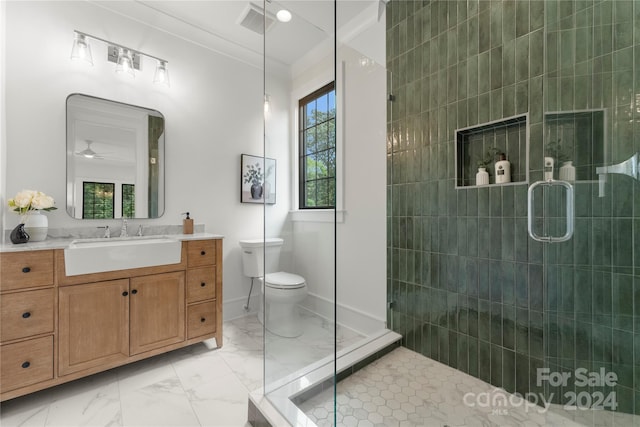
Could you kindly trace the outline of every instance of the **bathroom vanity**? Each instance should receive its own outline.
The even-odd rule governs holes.
[[[65,269],[65,248],[70,241],[52,240],[32,245],[3,245],[0,254],[0,366],[0,401],[10,399],[213,338],[218,347],[222,347],[222,236],[207,234],[171,236],[181,240],[181,255],[178,263],[67,276]]]

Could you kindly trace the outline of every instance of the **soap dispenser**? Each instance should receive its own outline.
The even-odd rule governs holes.
[[[510,163],[506,158],[506,155],[503,153],[499,153],[499,160],[495,164],[495,170],[496,174],[495,181],[497,183],[507,183],[511,182]]]
[[[186,213],[186,217],[183,221],[183,234],[193,234],[194,227],[194,223],[193,219],[189,217],[190,213],[186,212],[182,214],[185,215]]]

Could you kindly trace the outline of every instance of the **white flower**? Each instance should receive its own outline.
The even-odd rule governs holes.
[[[54,201],[52,197],[38,191],[33,195],[31,203],[33,209],[39,210],[42,209],[47,209],[53,207]]]
[[[31,190],[24,190],[16,194],[14,198],[8,200],[8,206],[20,215],[24,215],[33,210],[44,210],[48,211],[57,209],[54,205],[54,199],[42,192]]]
[[[15,203],[16,207],[23,208],[28,208],[31,203],[33,196],[35,192],[31,190],[24,190],[16,194],[15,198],[13,199]]]

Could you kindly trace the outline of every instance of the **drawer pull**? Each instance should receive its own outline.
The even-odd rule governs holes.
[[[202,256],[206,255],[206,251],[202,250],[201,253],[201,255],[204,255]]]
[[[128,294],[127,290],[126,292],[125,290],[122,294],[122,296],[125,296],[125,298]]]
[[[30,367],[30,362],[26,361],[22,363],[21,367],[25,369]]]
[[[22,270],[23,273],[29,273],[31,271],[30,267],[23,267]]]
[[[203,323],[206,321],[206,318],[203,317],[199,320]]]
[[[138,291],[135,289],[130,292],[134,295],[137,294]]]
[[[201,287],[205,287],[206,285],[205,281],[204,283],[203,281],[201,284]]]
[[[29,318],[31,315],[31,313],[30,312],[26,312],[22,314],[22,317],[25,319]]]

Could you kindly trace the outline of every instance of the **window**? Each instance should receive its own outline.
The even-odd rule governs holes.
[[[83,182],[83,208],[82,217],[86,219],[99,219],[114,218],[114,193],[115,183]]]
[[[336,123],[335,86],[333,82],[299,100],[300,119],[299,132],[299,209],[327,209],[334,208],[336,203]]]
[[[122,216],[125,218],[135,218],[135,184],[122,184]]]

